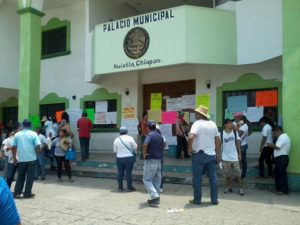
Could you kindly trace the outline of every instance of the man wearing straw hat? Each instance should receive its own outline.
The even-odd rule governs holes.
[[[193,179],[194,199],[189,202],[192,204],[200,205],[202,197],[202,179],[203,171],[207,171],[209,178],[210,184],[211,202],[214,206],[218,204],[218,188],[216,172],[216,159],[219,163],[220,159],[220,140],[217,125],[212,121],[210,121],[210,117],[208,113],[208,108],[201,105],[195,110],[197,121],[192,125],[188,140],[188,150],[190,155],[192,155],[192,169]]]

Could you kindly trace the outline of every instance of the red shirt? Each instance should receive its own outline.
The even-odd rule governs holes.
[[[84,117],[80,118],[77,122],[77,128],[79,128],[79,138],[90,138],[90,131],[92,127],[92,123],[91,123],[90,119],[86,118],[87,117]]]

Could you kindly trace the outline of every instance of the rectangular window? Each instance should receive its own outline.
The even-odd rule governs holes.
[[[50,117],[54,117],[56,116],[56,112],[59,111],[64,111],[65,109],[65,103],[59,103],[55,104],[44,104],[40,105],[40,117],[42,118],[44,116]]]
[[[98,102],[104,102],[106,106],[105,109],[102,108],[101,112],[97,112],[97,107],[96,105],[98,101],[85,101],[84,104],[84,109],[94,109],[95,115],[95,120],[93,126],[93,128],[112,128],[116,129],[117,127],[117,101],[116,99],[113,99],[109,100],[102,100]],[[99,118],[101,115],[102,119]]]
[[[266,91],[276,91],[278,95],[278,91],[277,88],[270,89],[249,90],[229,91],[223,92],[223,121],[225,118],[225,114],[226,114],[225,110],[229,108],[228,102],[228,98],[234,96],[246,96],[247,98],[247,108],[250,107],[257,107],[256,102],[257,104],[257,98],[256,100],[257,92]],[[266,116],[272,120],[276,125],[278,121],[278,107],[277,105],[275,106],[263,106],[263,108],[261,116]],[[253,130],[260,130],[259,124],[258,121],[254,121],[256,122],[251,122],[251,123]]]
[[[67,26],[63,26],[65,27],[62,27],[50,30],[44,31],[42,33],[42,57],[44,57],[48,55],[61,53],[67,51]]]
[[[7,107],[3,108],[3,121],[4,127],[11,119],[15,125],[18,121],[18,107]]]

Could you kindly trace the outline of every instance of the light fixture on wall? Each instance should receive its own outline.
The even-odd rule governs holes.
[[[74,100],[76,100],[76,95],[73,95],[72,98]]]
[[[129,93],[129,89],[127,88],[125,88],[125,93],[128,97]]]
[[[206,80],[206,86],[209,90],[211,86],[211,80]]]

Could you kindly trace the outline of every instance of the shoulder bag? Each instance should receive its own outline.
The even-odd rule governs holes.
[[[126,148],[127,149],[131,152],[134,158],[134,161],[136,161],[136,156],[137,156],[134,150],[133,150],[126,145],[120,137],[119,138],[122,143]]]

